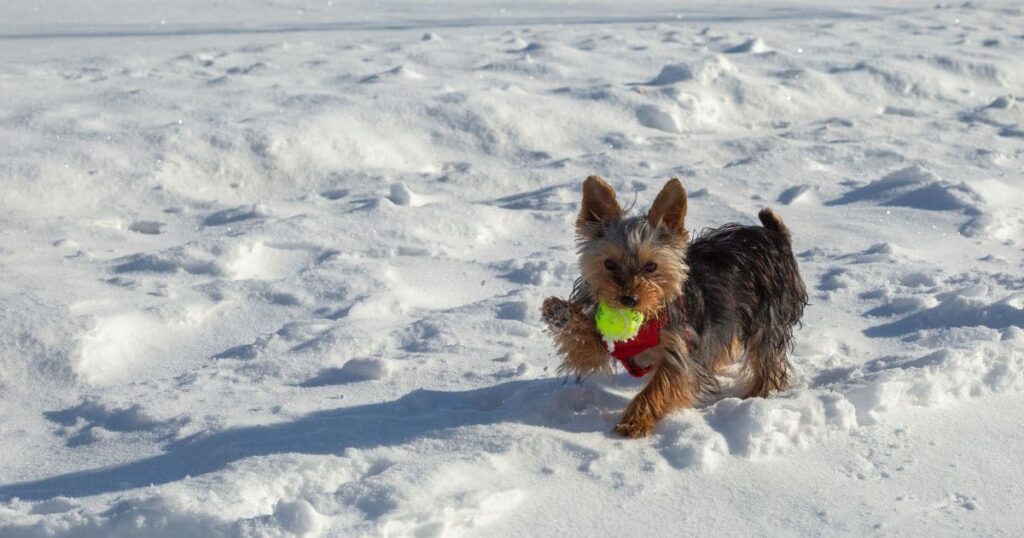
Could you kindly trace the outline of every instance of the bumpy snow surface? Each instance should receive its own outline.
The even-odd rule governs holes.
[[[0,532],[2,536],[413,536],[1019,535],[1023,532],[1024,272],[1024,82],[1024,10],[1011,3],[735,4],[472,2],[155,2],[63,1],[0,3]],[[609,179],[624,200],[644,207],[669,177],[680,177],[690,192],[690,230],[732,222],[754,223],[757,209],[772,205],[788,223],[811,301],[791,354],[797,377],[792,389],[766,399],[737,400],[736,377],[723,376],[723,398],[670,416],[645,440],[622,440],[611,432],[620,412],[642,384],[623,373],[564,384],[537,309],[544,296],[567,294],[577,273],[571,232],[581,179],[595,173]]]

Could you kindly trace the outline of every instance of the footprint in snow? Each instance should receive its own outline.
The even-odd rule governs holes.
[[[341,199],[349,195],[350,191],[348,189],[340,188],[330,189],[323,191],[319,195],[328,200],[332,201]]]
[[[203,221],[204,226],[218,226],[252,219],[265,218],[271,216],[271,211],[265,206],[261,204],[253,204],[255,205],[242,206],[218,211],[207,216]]]
[[[59,434],[65,437],[67,446],[72,447],[94,443],[112,432],[122,433],[145,432],[153,432],[167,437],[176,426],[180,426],[184,422],[177,420],[158,420],[147,413],[137,404],[126,407],[118,407],[105,404],[97,400],[89,399],[76,406],[64,410],[45,412],[44,416],[49,420],[61,426]]]
[[[148,235],[158,235],[162,233],[162,227],[165,225],[161,222],[155,221],[139,220],[141,221],[134,221],[128,226],[128,230],[136,233]]]

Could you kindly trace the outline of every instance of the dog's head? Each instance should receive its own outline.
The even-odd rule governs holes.
[[[676,299],[682,293],[682,284],[686,277],[685,250],[689,236],[684,223],[687,207],[686,191],[679,180],[674,178],[666,183],[645,216],[626,216],[617,201],[614,189],[598,176],[590,176],[583,183],[581,208],[576,227],[581,273],[595,299],[611,306],[632,308],[651,318],[659,316],[667,303]]]

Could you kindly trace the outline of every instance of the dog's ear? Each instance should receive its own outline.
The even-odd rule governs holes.
[[[685,189],[679,179],[673,177],[664,186],[652,205],[647,215],[648,221],[655,225],[661,224],[671,231],[677,233],[685,232],[685,218],[687,210],[687,197]]]
[[[582,188],[582,199],[580,212],[576,223],[578,233],[583,236],[591,236],[604,225],[620,218],[622,211],[617,201],[614,189],[606,182],[597,176],[590,176],[584,182]]]

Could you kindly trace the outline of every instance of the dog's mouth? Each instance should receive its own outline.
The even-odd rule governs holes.
[[[638,312],[644,315],[645,319],[654,319],[659,317],[665,309],[665,305],[652,303],[642,302],[623,301],[616,297],[606,300],[599,299],[600,302],[617,309],[626,309]]]

